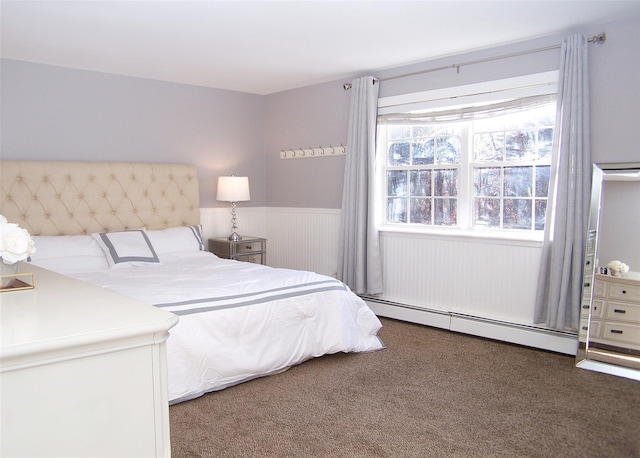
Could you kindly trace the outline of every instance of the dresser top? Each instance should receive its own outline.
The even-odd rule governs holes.
[[[619,277],[608,275],[596,274],[596,278],[603,281],[618,282],[622,283],[635,284],[640,283],[640,272],[629,271],[621,277]]]
[[[106,289],[23,262],[18,272],[32,272],[35,277],[35,289],[0,292],[0,360],[3,366],[13,358],[37,354],[57,352],[67,349],[94,345],[109,342],[129,340],[131,345],[133,340],[163,335],[160,341],[166,339],[166,333],[179,319],[173,314]]]

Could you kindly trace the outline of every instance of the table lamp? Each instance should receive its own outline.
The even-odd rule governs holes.
[[[250,200],[250,194],[248,177],[225,176],[221,176],[218,178],[217,189],[217,200],[222,201],[231,202],[232,206],[232,232],[228,239],[232,241],[238,241],[243,239],[237,232],[236,202]]]

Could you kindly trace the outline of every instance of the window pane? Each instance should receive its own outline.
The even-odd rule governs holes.
[[[435,204],[434,213],[435,225],[444,226],[453,226],[457,225],[457,199],[435,199],[434,206]]]
[[[546,213],[547,200],[535,199],[535,225],[534,230],[543,230],[545,225]]]
[[[457,170],[453,169],[445,169],[441,170],[435,170],[435,177],[434,196],[449,196],[453,197],[457,196],[457,179],[458,177]]]
[[[424,125],[415,125],[411,127],[411,135],[413,138],[428,137],[434,137],[436,130],[434,126]]]
[[[431,198],[410,198],[410,222],[417,224],[431,224]]]
[[[413,165],[429,165],[434,163],[434,154],[433,139],[429,139],[422,142],[412,144],[412,161]]]
[[[410,137],[410,126],[402,125],[387,125],[387,135],[389,139],[393,140],[402,139],[406,139]]]
[[[392,171],[387,171],[387,196],[407,196],[407,173],[403,170],[396,170]]]
[[[437,164],[456,164],[460,163],[461,149],[461,140],[459,135],[453,135],[449,136],[441,136],[436,138]]]
[[[431,196],[431,171],[425,170],[416,170],[410,172],[410,196]]]
[[[504,196],[527,197],[532,196],[533,174],[533,167],[504,167]]]
[[[409,165],[409,142],[397,142],[390,144],[388,154],[388,166],[394,166]]]
[[[510,131],[506,133],[505,148],[506,153],[505,158],[507,160],[532,160],[536,159],[535,142],[535,131],[528,131],[519,130],[515,131]]]
[[[473,221],[474,227],[488,227],[486,228],[500,227],[500,199],[476,198],[474,201],[474,210]]]
[[[504,123],[502,119],[498,117],[488,117],[472,121],[474,122],[474,129],[476,133],[489,132],[502,132],[504,129]]]
[[[502,161],[504,148],[504,132],[491,132],[489,133],[480,133],[474,135],[474,161],[479,162]]]
[[[552,126],[547,128],[543,128],[538,131],[538,156],[540,159],[547,158],[551,157],[553,141],[553,137],[554,129]]]
[[[387,201],[387,221],[394,223],[407,223],[406,199],[400,198],[388,198]]]
[[[550,176],[550,166],[540,166],[535,168],[536,176],[536,188],[535,197],[548,197],[548,192]]]
[[[500,196],[501,182],[501,168],[474,168],[474,196]]]
[[[503,227],[506,229],[531,229],[532,225],[532,201],[528,199],[504,199],[504,210]]]

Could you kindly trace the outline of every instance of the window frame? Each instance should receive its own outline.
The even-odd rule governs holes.
[[[382,138],[379,131],[378,139],[381,143],[378,145],[377,164],[378,170],[376,183],[379,190],[376,201],[380,208],[379,230],[384,231],[479,237],[494,239],[541,241],[545,230],[524,229],[484,228],[473,227],[474,198],[473,193],[474,177],[474,169],[485,164],[473,161],[473,140],[468,123],[462,123],[460,164],[437,164],[398,167],[403,170],[416,169],[426,170],[458,168],[457,226],[447,226],[425,225],[418,223],[399,223],[387,222],[387,182],[386,171],[395,167],[387,167],[386,138]],[[556,94],[558,71],[553,71],[519,77],[396,96],[379,98],[378,115],[382,116],[394,113],[405,113],[438,109],[455,108],[450,100],[456,100],[455,107],[498,100],[507,97],[525,97],[533,95]],[[533,161],[501,161],[486,163],[488,167],[495,164],[503,169],[508,166],[531,165]],[[535,193],[531,194],[532,205],[535,205]],[[503,201],[507,197],[503,195],[499,198]],[[545,167],[552,164],[538,164]],[[407,205],[407,213],[411,209]],[[553,183],[552,176],[549,183]]]

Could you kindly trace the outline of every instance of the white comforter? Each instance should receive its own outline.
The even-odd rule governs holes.
[[[277,372],[313,357],[338,352],[362,352],[378,350],[385,347],[376,335],[382,324],[363,301],[338,280],[310,272],[271,268],[259,265],[221,259],[208,252],[189,252],[163,256],[163,264],[146,267],[134,267],[86,272],[73,272],[72,276],[176,313],[180,319],[167,340],[169,397],[172,404],[257,377]]]

